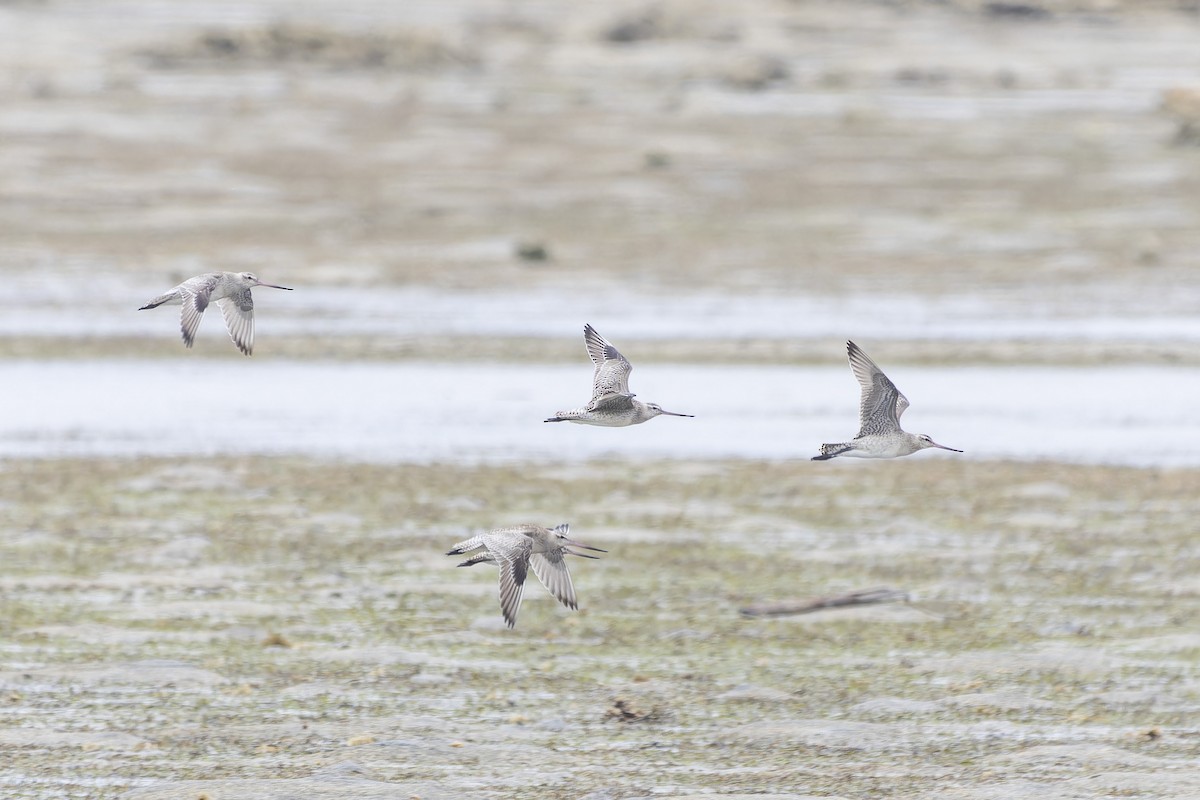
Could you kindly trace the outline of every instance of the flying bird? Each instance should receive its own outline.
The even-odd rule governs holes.
[[[152,309],[164,304],[181,304],[181,333],[186,347],[192,348],[203,313],[212,301],[216,301],[220,307],[232,341],[244,355],[251,356],[254,340],[254,306],[251,287],[262,286],[292,291],[289,287],[263,283],[254,273],[212,272],[193,277],[152,300],[138,310]]]
[[[894,458],[909,455],[923,449],[936,448],[958,452],[963,451],[937,444],[927,435],[909,433],[901,429],[899,420],[909,405],[909,401],[875,363],[852,341],[847,341],[847,349],[850,366],[861,387],[860,416],[860,431],[852,441],[820,445],[820,454],[811,460],[826,460],[839,456],[866,458]]]
[[[582,408],[558,412],[544,422],[569,422],[610,427],[622,427],[641,423],[660,415],[691,417],[695,416],[667,411],[656,404],[642,402],[627,388],[632,365],[616,348],[599,334],[589,323],[583,329],[586,347],[594,366],[592,397],[589,403]]]
[[[456,544],[446,555],[470,555],[457,566],[466,567],[481,563],[495,563],[499,568],[499,587],[500,605],[505,622],[510,629],[514,627],[522,600],[524,585],[530,568],[553,596],[570,609],[578,609],[575,591],[564,556],[571,555],[594,559],[599,557],[573,551],[571,546],[602,553],[607,551],[569,539],[569,525],[564,523],[550,529],[534,524],[526,524],[491,530]]]

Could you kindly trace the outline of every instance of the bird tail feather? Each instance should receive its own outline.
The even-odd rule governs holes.
[[[574,410],[557,412],[551,417],[544,420],[544,422],[557,422],[568,421],[582,417],[585,412],[581,410],[578,409]]]
[[[854,449],[853,444],[847,442],[843,443],[831,443],[822,444],[819,449],[820,454],[810,460],[828,460]]]

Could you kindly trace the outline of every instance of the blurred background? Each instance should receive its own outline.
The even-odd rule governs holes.
[[[1074,800],[1118,796],[1200,798],[1200,587],[1196,530],[1200,498],[1200,3],[1195,0],[646,0],[606,2],[478,0],[0,0],[0,795],[124,800],[342,798],[585,800],[708,796]],[[491,568],[457,570],[445,550],[482,529],[524,522],[563,523],[606,557],[572,564],[580,609],[566,610],[531,580],[516,630],[504,628]],[[857,431],[859,389],[846,363],[846,338],[869,352],[912,402],[903,424],[952,448],[893,461],[807,460]],[[178,307],[136,310],[189,276],[243,270],[295,290],[257,289],[255,355],[241,356],[211,309],[191,351],[180,342]],[[634,363],[631,390],[671,411],[696,415],[614,430],[541,421],[588,401],[592,372],[581,337],[590,322]],[[738,609],[813,598],[824,611],[776,619],[742,617]],[[881,587],[896,601],[830,611],[824,599]]]
[[[203,406],[228,417],[277,415],[306,402],[317,404],[250,449],[274,450],[300,424],[349,402],[334,367],[354,360],[372,363],[396,412],[380,428],[412,415],[443,424],[485,404],[530,422],[586,401],[590,372],[579,333],[590,321],[637,364],[693,365],[701,375],[637,370],[632,387],[643,398],[714,420],[719,455],[781,456],[778,430],[743,448],[723,423],[774,414],[792,437],[822,441],[853,433],[858,392],[844,364],[844,339],[855,338],[911,398],[917,428],[984,457],[1021,455],[1008,432],[990,437],[985,419],[948,416],[1014,402],[1013,417],[1044,420],[1029,436],[1044,440],[1086,405],[1118,436],[1183,439],[1169,460],[1196,462],[1200,439],[1186,402],[1154,412],[1163,397],[1200,394],[1200,9],[1195,2],[812,2],[784,0],[588,3],[462,1],[412,2],[35,2],[0,2],[0,271],[0,378],[28,389],[14,404],[39,411],[0,430],[0,450],[11,453],[117,451],[140,437],[163,442],[167,430],[137,433],[150,408],[129,403],[139,376],[240,360],[213,313],[191,353],[179,343],[177,308],[134,311],[153,296],[202,271],[247,270],[297,291],[258,290],[256,363],[281,357],[312,366],[292,386],[256,387],[245,364],[220,368],[206,379],[225,383]],[[428,373],[394,371],[414,362],[461,369],[459,405],[404,410]],[[93,384],[85,406],[57,409],[70,424],[46,421],[44,397],[83,398],[61,374],[78,360],[100,360],[114,388]],[[568,442],[594,456],[586,437],[524,429],[491,444],[491,453],[546,454]],[[694,436],[656,433],[638,442],[670,455]],[[494,379],[471,380],[479,362],[507,365]],[[1070,441],[1031,453],[1037,457],[1073,457]],[[1126,442],[1083,457],[1102,461],[1128,449]],[[963,386],[963,366],[996,369]],[[189,408],[186,375],[172,405]],[[1070,394],[1075,385],[1095,386],[1087,400]],[[739,395],[733,408],[714,402],[720,393]]]

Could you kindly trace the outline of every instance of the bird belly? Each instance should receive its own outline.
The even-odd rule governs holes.
[[[879,438],[865,438],[855,440],[856,448],[842,455],[851,457],[884,459],[905,456],[914,452],[907,442],[900,440],[891,440]]]
[[[640,421],[636,419],[633,410],[613,412],[609,411],[590,411],[583,409],[579,409],[568,412],[560,412],[559,416],[561,420],[579,424],[606,427],[621,427],[630,425]]]
[[[633,424],[633,421],[609,417],[592,417],[588,418],[575,418],[567,421],[581,424],[604,427],[621,427]]]
[[[623,427],[631,425],[641,421],[636,418],[631,409],[629,412],[603,412],[599,413],[595,412],[590,412],[588,417],[573,421],[604,427]]]

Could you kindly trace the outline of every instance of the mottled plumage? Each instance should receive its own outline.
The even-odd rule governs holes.
[[[639,424],[660,415],[688,417],[692,415],[666,411],[656,404],[640,402],[629,390],[628,383],[632,365],[615,347],[601,336],[589,323],[584,326],[585,345],[594,367],[592,398],[585,407],[557,413],[544,422],[558,422],[563,421],[609,427],[619,427]]]
[[[850,366],[861,387],[860,410],[860,429],[854,440],[847,442],[821,445],[820,454],[811,460],[826,460],[838,456],[870,458],[893,458],[908,455],[927,448],[937,448],[958,452],[962,451],[935,443],[929,436],[912,434],[901,430],[899,419],[910,405],[908,400],[874,362],[853,341],[847,341],[847,349]]]
[[[457,566],[463,567],[481,563],[495,563],[499,568],[499,591],[502,613],[508,628],[514,627],[522,600],[524,585],[530,568],[553,596],[568,608],[577,609],[577,600],[565,556],[572,555],[589,558],[598,557],[572,551],[568,547],[576,547],[598,552],[608,552],[568,538],[569,525],[564,523],[552,529],[533,524],[527,524],[491,530],[458,543],[446,555],[471,555]]]
[[[216,301],[220,307],[231,338],[240,351],[248,356],[252,353],[254,338],[254,307],[251,288],[257,286],[291,290],[287,287],[263,283],[252,273],[212,272],[191,278],[151,301],[138,310],[150,309],[165,304],[181,304],[181,333],[186,347],[191,348],[203,314],[212,301]]]

